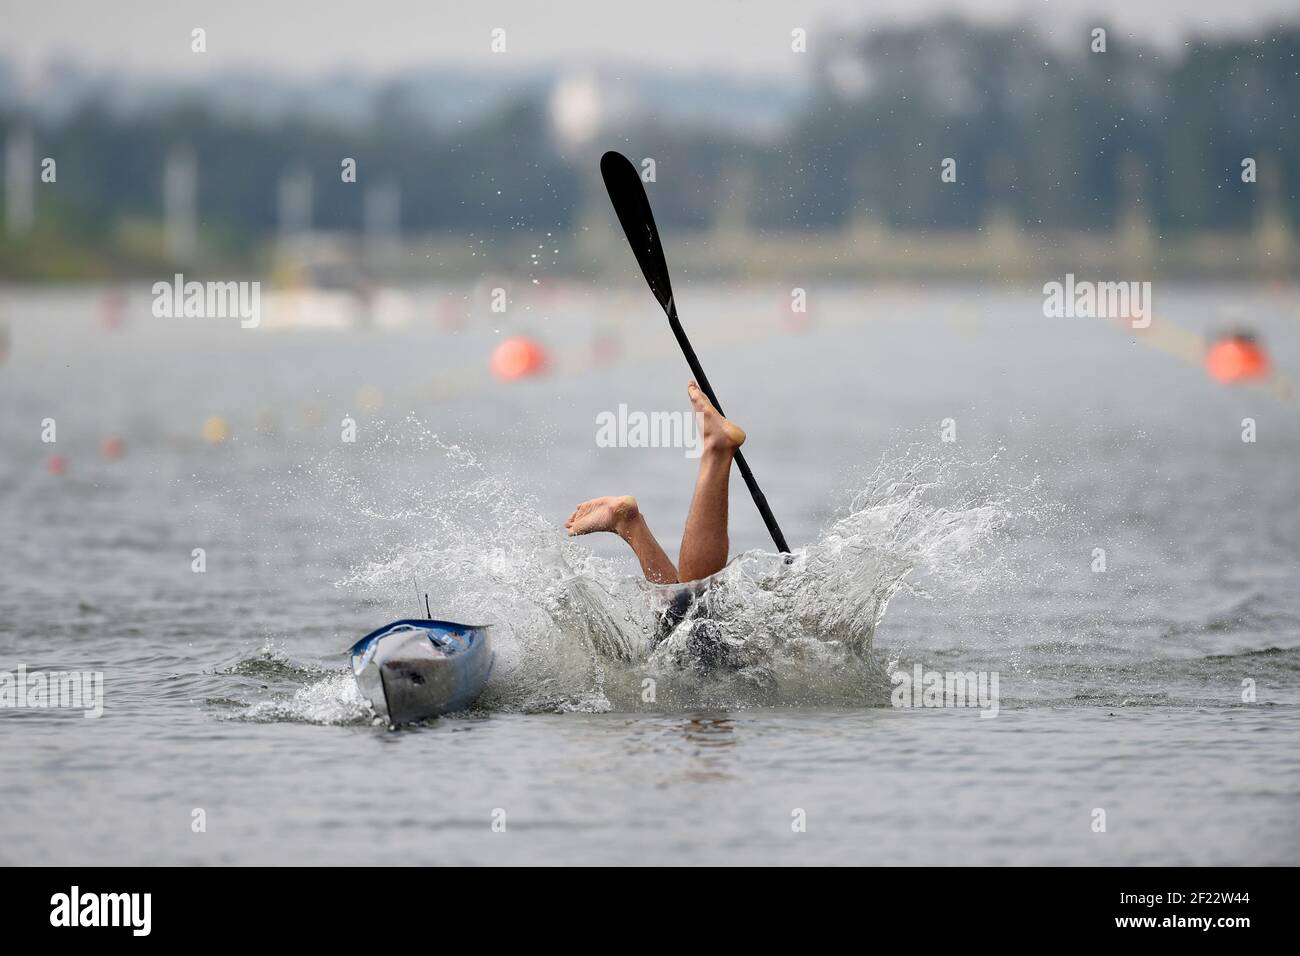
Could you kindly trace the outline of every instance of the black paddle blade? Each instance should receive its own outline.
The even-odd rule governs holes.
[[[651,290],[667,314],[673,315],[672,292],[666,260],[646,192],[636,167],[624,155],[610,150],[603,155],[600,162],[601,174],[612,204],[638,263]]]
[[[721,406],[676,315],[666,259],[647,196],[637,169],[627,158],[614,150],[603,154],[600,165],[603,180],[621,225],[647,282],[669,319],[669,324],[700,387],[719,414],[723,414]],[[789,553],[788,545],[742,453],[737,449],[734,460],[777,547],[782,553]]]

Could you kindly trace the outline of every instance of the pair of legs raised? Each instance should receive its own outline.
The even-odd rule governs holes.
[[[674,565],[650,531],[633,496],[607,496],[580,503],[565,524],[571,536],[606,530],[618,534],[631,546],[647,579],[656,585],[698,580],[716,573],[726,564],[728,553],[728,486],[733,455],[745,440],[745,431],[721,416],[693,380],[688,386],[688,394],[697,415],[702,447],[695,489],[681,543],[678,567]]]

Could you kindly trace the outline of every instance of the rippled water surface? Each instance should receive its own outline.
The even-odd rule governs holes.
[[[809,322],[783,320],[784,288],[683,285],[682,314],[729,413],[750,432],[746,452],[796,553],[779,561],[738,477],[732,477],[732,562],[708,591],[706,627],[730,649],[725,673],[705,673],[693,656],[693,619],[656,644],[664,595],[644,585],[618,539],[565,539],[561,525],[577,500],[630,492],[674,556],[696,468],[681,449],[597,448],[596,415],[617,409],[686,410],[684,364],[647,293],[523,293],[510,320],[448,323],[458,310],[484,314],[472,290],[411,290],[416,319],[406,329],[316,333],[239,329],[237,321],[151,319],[145,289],[129,290],[122,326],[108,327],[101,291],[3,293],[8,355],[1,366],[0,669],[103,671],[104,715],[0,708],[0,863],[784,862],[789,863],[1300,863],[1300,511],[1296,504],[1300,412],[1273,392],[1220,387],[1168,345],[1176,335],[1247,323],[1259,332],[1283,375],[1300,376],[1300,308],[1294,288],[1166,287],[1157,299],[1158,329],[1138,338],[1102,321],[1045,319],[1033,290],[832,288],[814,297]],[[440,617],[495,624],[498,668],[475,711],[393,733],[371,723],[340,652],[364,632],[419,608],[425,592]],[[891,675],[923,670],[998,674],[998,711],[891,707]],[[535,334],[552,350],[549,376],[503,385],[486,375],[487,355],[504,334]],[[229,440],[205,442],[203,423],[222,417]],[[57,443],[40,442],[43,419],[57,422]],[[356,420],[357,442],[341,442],[343,418]],[[101,453],[111,436],[126,444],[119,459]]]

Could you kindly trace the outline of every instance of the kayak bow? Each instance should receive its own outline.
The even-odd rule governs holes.
[[[359,691],[376,713],[392,727],[470,707],[485,686],[495,660],[487,626],[472,626],[437,620],[404,619],[385,625],[362,638],[349,649],[353,671]]]

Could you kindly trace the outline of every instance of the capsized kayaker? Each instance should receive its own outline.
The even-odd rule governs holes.
[[[702,447],[696,484],[679,551],[679,564],[675,566],[649,529],[634,496],[607,496],[582,502],[564,524],[571,536],[600,531],[616,533],[631,546],[647,579],[654,584],[668,584],[700,580],[716,573],[726,565],[728,554],[728,495],[731,466],[736,451],[747,438],[742,429],[722,416],[693,380],[688,384],[688,395],[696,413]]]

